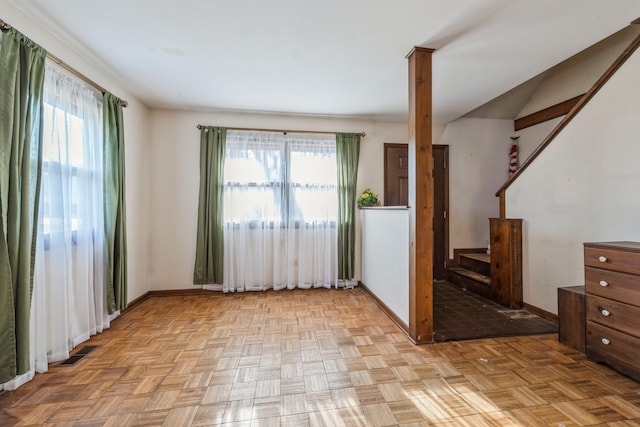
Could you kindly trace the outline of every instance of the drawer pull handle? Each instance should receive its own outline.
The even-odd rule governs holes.
[[[598,259],[599,261],[603,263],[607,262],[607,257],[603,256],[600,256]]]
[[[601,309],[601,314],[606,317],[610,316],[611,313],[607,310],[605,309]]]
[[[603,280],[602,280],[598,283],[601,285],[599,286],[606,287],[609,285],[608,282],[607,282]]]
[[[607,345],[611,344],[610,343],[610,340],[606,338],[602,338],[601,340],[602,344]]]

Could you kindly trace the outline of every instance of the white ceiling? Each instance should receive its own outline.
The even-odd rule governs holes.
[[[457,118],[622,28],[640,16],[640,0],[214,0],[120,0],[98,1],[76,0],[10,0],[13,4],[47,26],[60,25],[55,34],[72,46],[80,45],[114,70],[117,78],[134,94],[150,107],[215,110],[223,109],[321,115],[338,115],[395,120],[405,120],[408,108],[406,55],[414,45],[437,49],[433,56],[433,108],[435,122],[447,122]]]

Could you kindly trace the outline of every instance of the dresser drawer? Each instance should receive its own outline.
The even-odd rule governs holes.
[[[585,286],[587,294],[596,295],[634,305],[640,305],[640,276],[593,268],[589,267],[585,267]]]
[[[640,339],[587,320],[586,335],[587,355],[597,361],[607,362],[612,361],[614,366],[616,361],[636,370],[639,368],[638,361],[640,361]]]
[[[635,274],[640,274],[640,252],[635,251],[625,250],[627,248],[616,249],[612,247],[592,246],[585,244],[584,251],[584,260],[585,266],[589,266],[604,269]]]
[[[640,335],[640,308],[619,302],[591,295],[587,295],[586,302],[586,319],[600,324],[626,333],[635,336]]]

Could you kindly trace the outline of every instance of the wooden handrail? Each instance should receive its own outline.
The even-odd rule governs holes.
[[[574,118],[582,109],[620,68],[627,61],[640,45],[640,35],[638,35],[596,82],[582,97],[576,104],[541,143],[522,164],[518,169],[500,188],[494,195],[503,199],[506,195],[500,193],[505,193],[507,189],[538,156]],[[633,22],[635,25],[639,19]]]

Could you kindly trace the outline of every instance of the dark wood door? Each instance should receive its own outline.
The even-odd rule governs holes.
[[[434,239],[433,280],[443,280],[445,275],[445,263],[447,259],[448,245],[448,177],[447,167],[448,159],[448,145],[433,145],[434,219],[433,217]],[[407,206],[408,202],[408,144],[384,143],[384,196],[385,206]]]
[[[384,193],[384,202],[385,206],[408,206],[408,144],[398,144],[384,143],[384,166],[385,170]]]
[[[448,161],[448,146],[444,145],[433,145],[433,187],[434,197],[433,204],[434,216],[433,220],[434,242],[433,277],[434,280],[444,280],[445,274],[446,261],[448,258],[448,173],[447,165]]]

